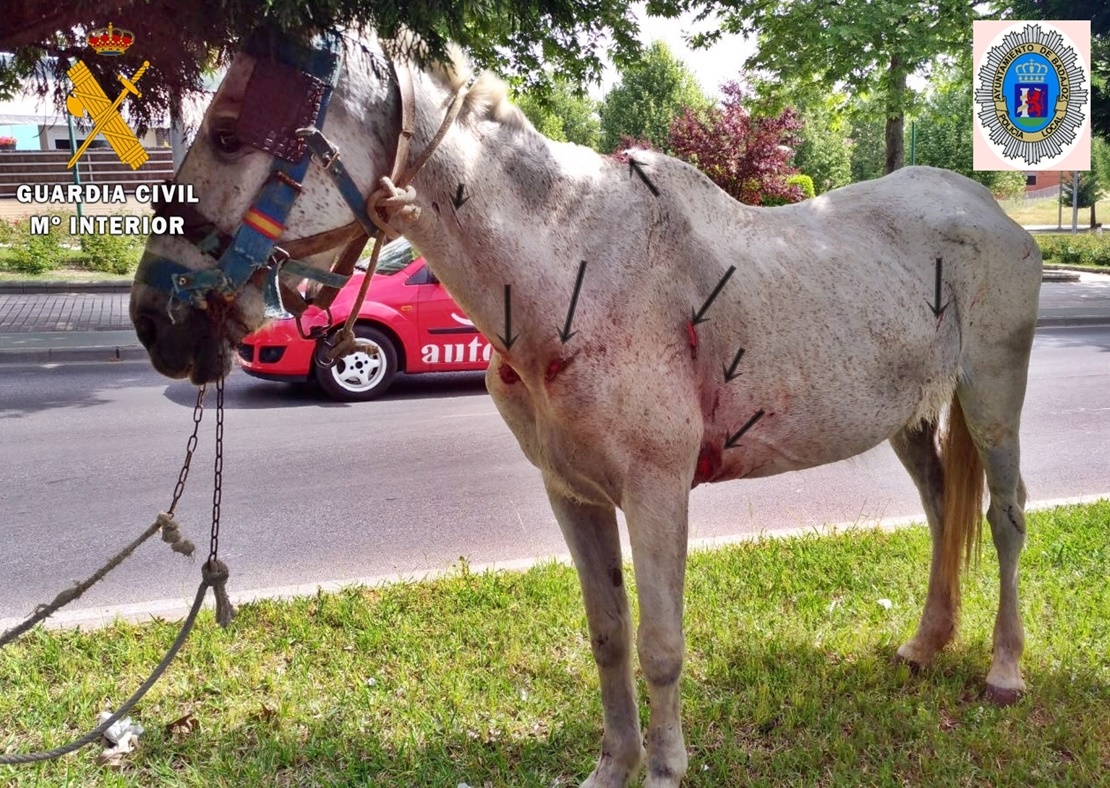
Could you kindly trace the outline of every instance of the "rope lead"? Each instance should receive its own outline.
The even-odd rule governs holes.
[[[195,546],[192,542],[181,535],[181,526],[170,513],[160,512],[156,519],[156,524],[160,527],[162,541],[170,544],[172,551],[191,558],[195,550]]]
[[[236,609],[230,601],[226,588],[226,583],[229,577],[228,566],[218,559],[212,558],[202,566],[202,577],[205,584],[212,587],[216,603],[215,618],[220,627],[225,629],[230,625],[236,614]]]

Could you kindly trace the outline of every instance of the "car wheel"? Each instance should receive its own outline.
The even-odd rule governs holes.
[[[315,375],[321,387],[328,394],[334,398],[346,401],[365,401],[377,397],[389,388],[398,370],[397,353],[392,341],[380,330],[366,326],[355,326],[356,344],[354,351],[340,358],[331,367],[315,364]]]

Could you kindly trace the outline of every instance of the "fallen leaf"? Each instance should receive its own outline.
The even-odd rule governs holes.
[[[193,716],[192,712],[188,712],[183,716],[167,724],[165,727],[166,732],[172,735],[189,735],[199,728],[199,721]]]

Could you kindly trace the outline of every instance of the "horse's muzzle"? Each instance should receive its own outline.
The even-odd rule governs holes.
[[[195,385],[211,382],[230,371],[232,349],[229,342],[218,334],[214,320],[203,311],[191,307],[175,309],[172,321],[163,296],[147,290],[140,299],[133,290],[131,301],[131,316],[138,338],[148,352],[153,366],[162,374],[174,379],[188,378]]]

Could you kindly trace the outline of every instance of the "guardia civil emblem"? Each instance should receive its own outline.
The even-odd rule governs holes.
[[[1074,43],[1066,34],[1050,23],[1021,22],[1011,26],[995,37],[985,55],[977,65],[975,76],[976,125],[995,153],[1016,167],[1026,169],[1050,169],[1073,149],[1089,114],[1089,72]]]

